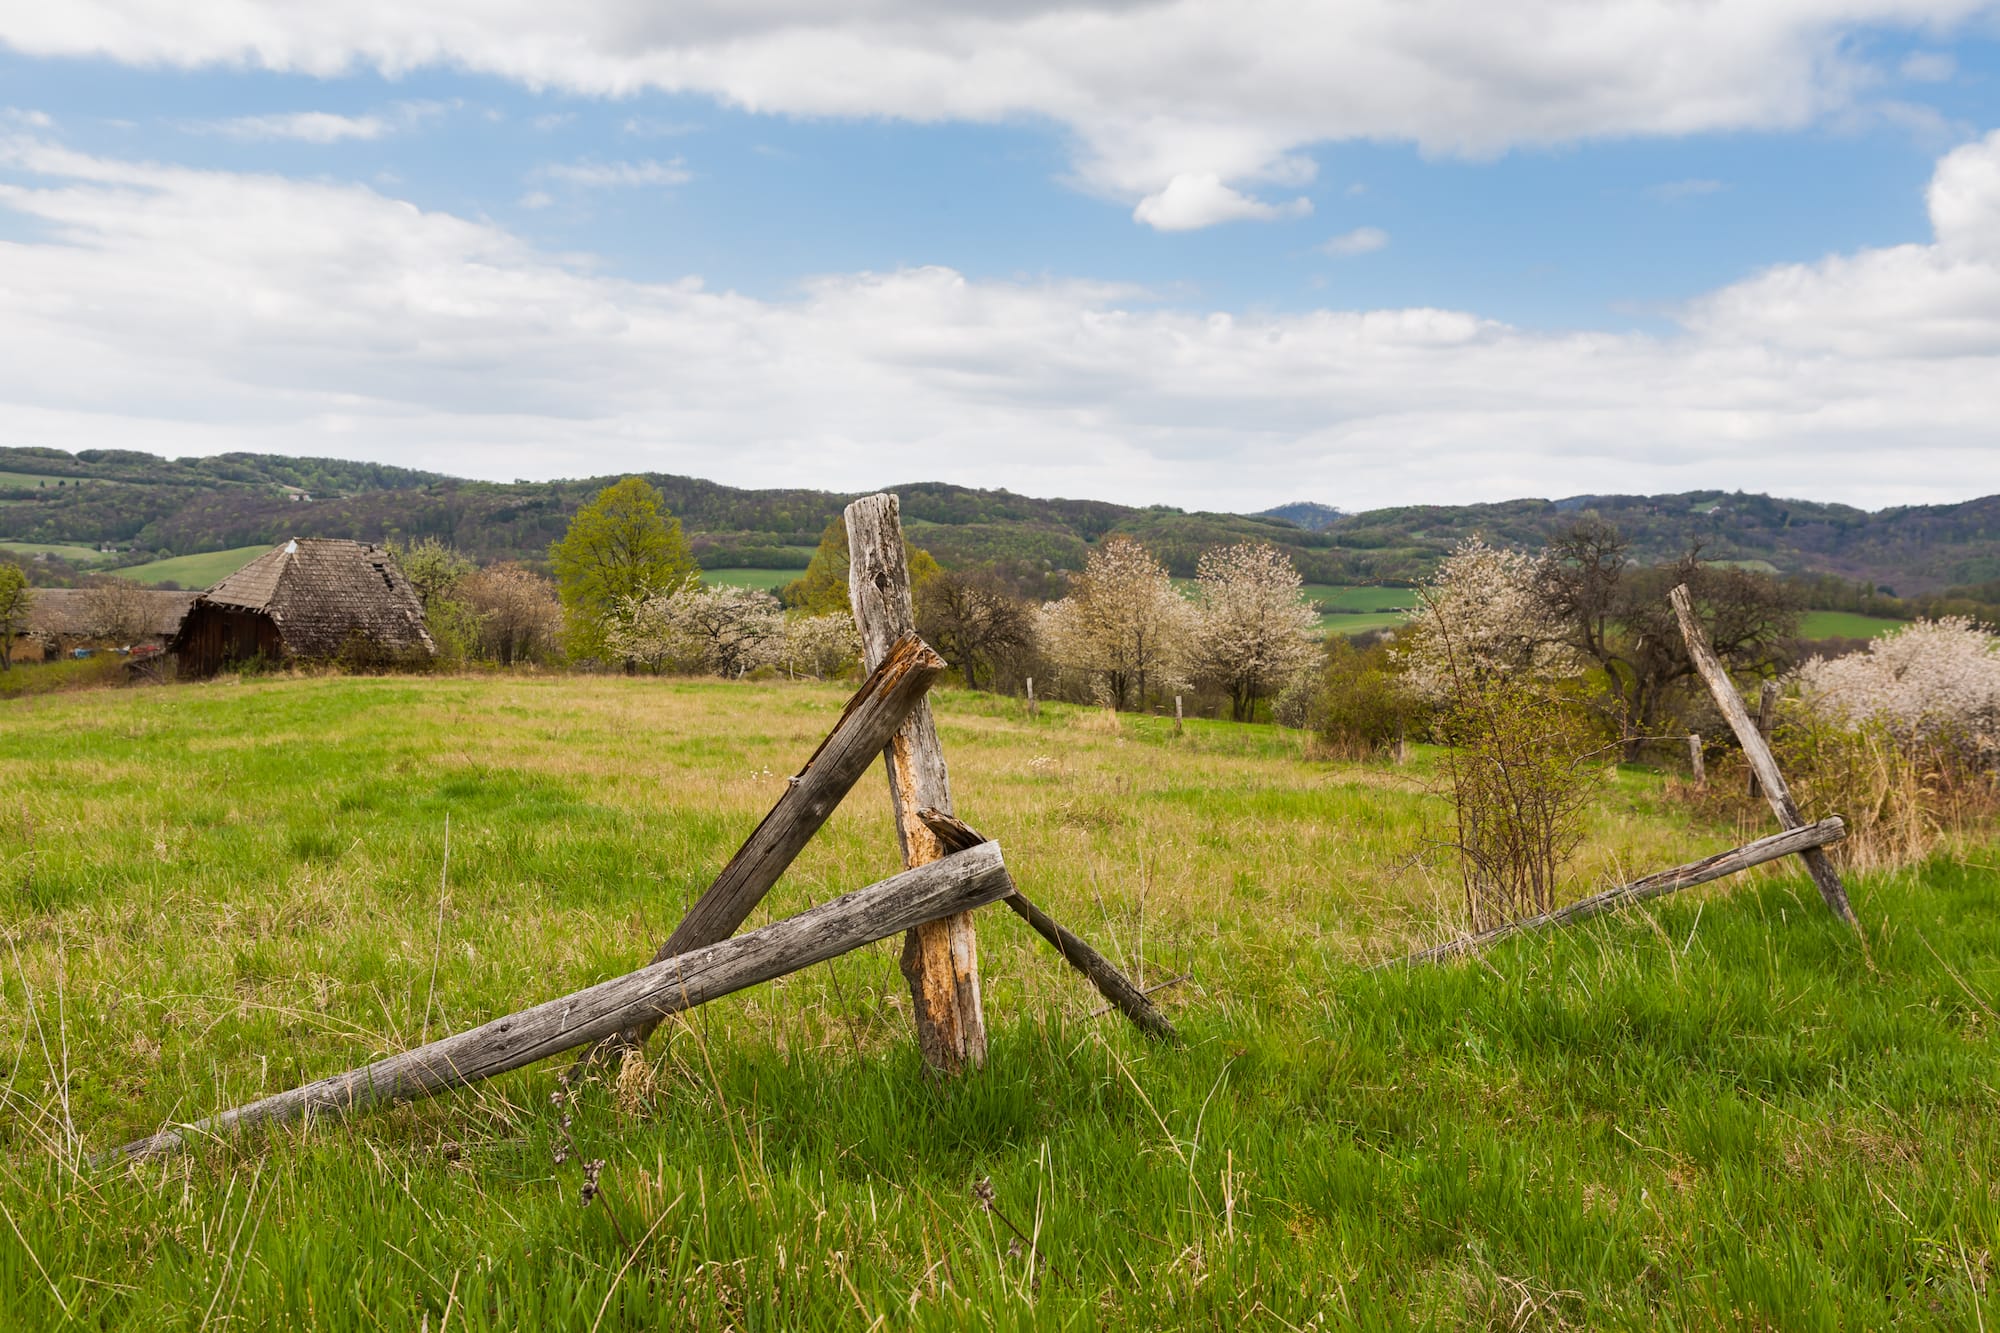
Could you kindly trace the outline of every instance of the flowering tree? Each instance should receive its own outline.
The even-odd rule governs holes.
[[[2000,757],[2000,637],[1965,617],[1949,617],[1934,621],[1919,621],[1872,640],[1867,651],[1832,659],[1813,658],[1793,673],[1802,699],[1819,715],[1846,724],[1880,724],[1899,740],[1937,742],[1985,757]]]
[[[1084,571],[1073,580],[1071,595],[1044,608],[1041,629],[1045,654],[1060,667],[1084,677],[1101,700],[1115,708],[1144,705],[1151,687],[1169,685],[1180,679],[1194,616],[1192,606],[1175,590],[1164,568],[1142,545],[1127,536],[1106,538],[1090,556]]]
[[[785,619],[778,652],[780,662],[790,676],[807,675],[823,680],[839,676],[861,657],[863,645],[852,615],[842,611],[820,615],[794,615]]]
[[[1196,614],[1190,639],[1189,664],[1194,673],[1229,694],[1234,720],[1249,721],[1258,700],[1277,694],[1309,671],[1319,656],[1316,609],[1302,597],[1302,580],[1289,558],[1270,544],[1248,543],[1209,550],[1200,558],[1195,594]]]
[[[1462,543],[1441,562],[1432,581],[1418,589],[1419,608],[1400,656],[1410,690],[1426,698],[1442,702],[1461,692],[1469,679],[1512,676],[1532,672],[1555,675],[1575,675],[1578,663],[1567,649],[1548,640],[1538,592],[1536,560],[1522,552],[1493,548],[1476,537]]]
[[[784,635],[783,617],[776,599],[767,592],[728,585],[705,586],[690,577],[668,592],[627,600],[620,614],[606,628],[605,642],[614,653],[656,672],[705,672],[731,677],[774,660]]]

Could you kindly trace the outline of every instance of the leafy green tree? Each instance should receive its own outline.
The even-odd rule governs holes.
[[[33,596],[24,573],[19,566],[9,563],[0,563],[0,670],[10,670],[13,639],[25,628]]]
[[[575,513],[564,537],[549,548],[567,621],[568,648],[574,658],[601,657],[607,651],[606,629],[624,609],[658,593],[671,591],[700,573],[678,520],[666,512],[662,494],[642,478],[630,476],[608,487]]]
[[[441,664],[454,665],[473,653],[478,645],[478,617],[464,596],[464,583],[477,569],[472,560],[450,545],[430,536],[410,545],[390,544],[391,552],[422,603],[427,628],[438,647]]]
[[[781,588],[780,599],[787,608],[808,615],[851,614],[848,582],[850,563],[848,538],[844,518],[834,517],[824,529],[817,548],[803,576]],[[920,604],[925,600],[927,586],[943,569],[930,553],[911,545],[904,540],[913,597]]]

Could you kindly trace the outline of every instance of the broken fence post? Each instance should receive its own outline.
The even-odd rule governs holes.
[[[913,634],[896,642],[855,693],[825,739],[787,786],[774,806],[654,955],[654,963],[726,939],[735,933],[882,750],[946,666],[943,659]],[[643,1043],[658,1021],[648,1019],[621,1036],[630,1043]]]
[[[1756,725],[1758,732],[1768,743],[1775,721],[1776,706],[1781,692],[1779,684],[1773,680],[1766,680],[1761,685]],[[1762,793],[1754,768],[1749,775],[1747,794],[1754,799]]]
[[[1669,598],[1675,610],[1693,662],[1731,726],[1781,826],[1789,831],[1805,825],[1801,814],[1763,736],[1758,731],[1732,681],[1711,648],[1695,614],[1687,585],[1679,585],[1670,591]],[[1858,930],[1859,925],[1837,873],[1821,847],[1815,844],[1799,853],[1830,911]]]
[[[1173,1042],[1179,1041],[1177,1031],[1163,1013],[1115,965],[1025,897],[1017,887],[1001,900],[1034,929],[1113,1006],[1150,1037]],[[983,844],[987,839],[952,815],[927,807],[917,813],[947,851],[958,852]]]
[[[962,913],[915,927],[906,940],[901,966],[911,989],[918,1042],[929,1067],[946,1075],[984,1065],[987,1043],[981,1003],[976,935],[971,914]],[[897,496],[881,493],[852,502],[844,512],[850,552],[849,587],[852,607],[863,643],[864,663],[872,670],[899,639],[914,632],[914,612]],[[890,742],[884,756],[899,839],[906,866],[917,867],[943,854],[939,842],[916,815],[923,806],[952,810],[948,773],[929,704],[920,700]]]
[[[103,1158],[108,1163],[178,1151],[189,1138],[305,1118],[336,1118],[377,1105],[419,1099],[513,1070],[798,970],[948,913],[965,912],[1005,896],[1013,887],[997,845],[989,843],[896,875],[785,920],[646,967],[420,1047],[121,1147]]]
[[[1558,910],[1455,939],[1379,967],[1428,963],[1475,951],[1514,934],[1569,923],[1726,876],[1784,856],[1814,851],[1845,837],[1844,821],[1834,817],[1803,827],[1787,830],[1696,862],[1676,867],[1588,897]]]

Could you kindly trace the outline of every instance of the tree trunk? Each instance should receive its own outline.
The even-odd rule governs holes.
[[[984,1065],[987,1043],[981,1003],[976,934],[969,912],[913,928],[906,940],[901,966],[911,989],[919,1046],[932,1070],[947,1075]],[[898,640],[914,632],[914,615],[897,497],[880,493],[851,503],[844,513],[850,548],[849,593],[864,647],[864,661],[872,671]],[[925,806],[952,812],[948,773],[929,704],[920,700],[888,745],[885,759],[898,834],[906,866],[917,867],[939,858],[943,849],[916,813]]]

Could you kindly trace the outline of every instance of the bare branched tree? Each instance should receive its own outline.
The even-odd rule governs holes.
[[[972,572],[942,571],[929,578],[916,589],[918,633],[961,673],[968,688],[979,689],[982,672],[990,675],[997,662],[1030,648],[1035,640],[1035,615],[1030,607],[998,585],[997,581]]]

